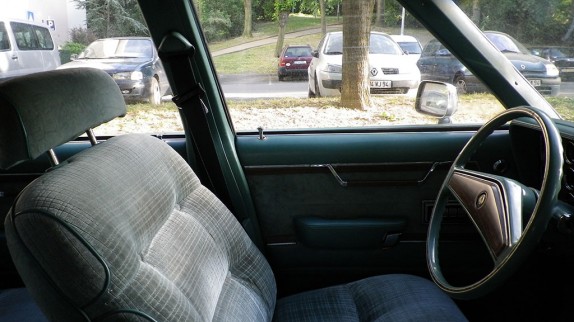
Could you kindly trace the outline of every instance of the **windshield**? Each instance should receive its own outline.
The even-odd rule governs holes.
[[[437,119],[415,113],[414,106],[420,82],[427,80],[452,84],[457,88],[459,110],[450,118],[453,124],[481,125],[515,102],[525,102],[520,99],[503,102],[502,95],[494,95],[492,89],[501,84],[465,65],[484,57],[459,46],[460,40],[440,42],[452,38],[462,23],[472,22],[487,38],[474,35],[471,42],[496,46],[512,64],[502,68],[517,72],[514,78],[522,81],[518,92],[541,96],[533,105],[547,102],[565,119],[574,121],[574,27],[573,0],[480,0],[434,1],[455,10],[449,15],[457,15],[457,26],[431,31],[426,26],[440,27],[446,23],[432,16],[428,22],[419,21],[406,1],[372,1],[372,8],[362,13],[344,14],[345,1],[325,1],[322,9],[319,1],[292,1],[279,12],[278,0],[251,1],[251,24],[246,24],[246,2],[239,0],[202,0],[193,2],[211,60],[235,131],[255,131],[259,127],[277,129],[341,128],[437,125]],[[52,1],[4,1],[0,5],[1,14],[20,21],[32,21],[36,27],[42,24],[43,32],[30,28],[12,28],[9,22],[0,23],[0,53],[6,53],[6,59],[0,59],[0,79],[43,70],[83,67],[100,68],[109,72],[121,87],[131,112],[117,123],[132,120],[131,126],[117,126],[119,132],[141,127],[143,132],[182,132],[182,127],[177,109],[170,100],[173,94],[161,62],[153,67],[155,82],[149,79],[148,71],[117,69],[121,59],[140,64],[157,57],[147,26],[139,9],[138,1],[115,1],[113,6],[100,6],[98,1],[62,0],[69,7],[52,5]],[[353,24],[368,20],[371,34],[368,45],[370,55],[389,54],[382,57],[368,57],[368,65],[363,68],[365,80],[354,92],[364,89],[365,103],[356,109],[343,102],[342,91],[345,76],[343,34],[346,18],[355,19]],[[31,61],[9,59],[9,52],[21,46],[31,53],[43,52]],[[152,121],[148,128],[143,128],[140,118]],[[126,83],[139,81],[145,85],[127,87]],[[150,108],[140,108],[137,104],[149,104]],[[358,30],[346,35],[358,36]]]
[[[403,50],[405,52],[411,54],[421,54],[421,48],[419,44],[415,42],[398,42],[398,43]]]
[[[372,33],[370,37],[369,44],[369,54],[374,54],[402,55],[402,50],[389,36],[382,34],[376,33]],[[334,55],[332,54],[341,55],[343,52],[343,33],[334,33],[328,38],[328,42],[325,48],[325,54]]]
[[[129,58],[152,58],[152,45],[151,40],[141,39],[101,39],[103,40],[98,40],[92,43],[82,52],[78,58],[91,59]]]
[[[486,32],[485,34],[490,41],[502,52],[509,52],[516,53],[529,54],[528,49],[521,44],[516,40],[509,36],[501,33]]]

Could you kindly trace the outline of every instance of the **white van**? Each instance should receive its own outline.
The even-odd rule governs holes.
[[[0,19],[0,79],[8,78],[37,72],[56,69],[60,64],[60,59],[59,52],[53,41],[49,30],[47,26],[26,21],[22,21],[7,19]]]

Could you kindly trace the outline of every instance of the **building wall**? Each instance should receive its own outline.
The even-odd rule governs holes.
[[[55,44],[61,47],[65,42],[70,41],[70,29],[79,27],[86,28],[86,14],[84,9],[76,9],[76,3],[72,0],[0,0],[0,16],[7,18],[33,21],[46,24],[51,28]]]

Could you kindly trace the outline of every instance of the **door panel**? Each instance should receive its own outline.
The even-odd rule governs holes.
[[[434,131],[420,132],[350,133],[268,134],[263,141],[256,135],[240,135],[237,140],[237,150],[247,178],[258,216],[268,256],[276,274],[282,291],[288,293],[376,274],[396,272],[426,275],[425,244],[427,225],[436,195],[453,160],[474,132],[461,130],[448,132]],[[443,232],[445,243],[441,251],[462,262],[472,260],[469,268],[452,268],[453,274],[469,276],[482,270],[482,257],[460,259],[460,252],[481,252],[482,245],[471,224],[457,204],[449,205]],[[504,176],[515,177],[508,131],[502,130],[492,135],[471,162],[472,167],[489,173],[497,161],[506,163]]]

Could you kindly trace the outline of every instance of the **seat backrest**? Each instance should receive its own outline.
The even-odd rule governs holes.
[[[6,218],[6,232],[11,253],[18,270],[32,295],[49,318],[56,321],[107,320],[154,321],[265,321],[271,319],[275,304],[276,287],[272,272],[267,262],[229,211],[209,190],[203,187],[187,163],[163,141],[144,134],[131,134],[116,137],[79,153],[57,166],[24,189]],[[106,88],[106,96],[122,96],[111,78],[90,76],[80,83],[72,82],[85,88]],[[71,88],[50,88],[64,96]],[[58,71],[55,76],[75,77],[74,73]],[[90,104],[79,97],[80,102],[69,102],[65,105]],[[43,95],[41,89],[29,88],[37,95]],[[0,96],[4,96],[6,90],[0,83]],[[10,105],[19,106],[20,102],[12,101]],[[60,132],[50,124],[43,125]],[[101,75],[99,71],[88,72]]]

